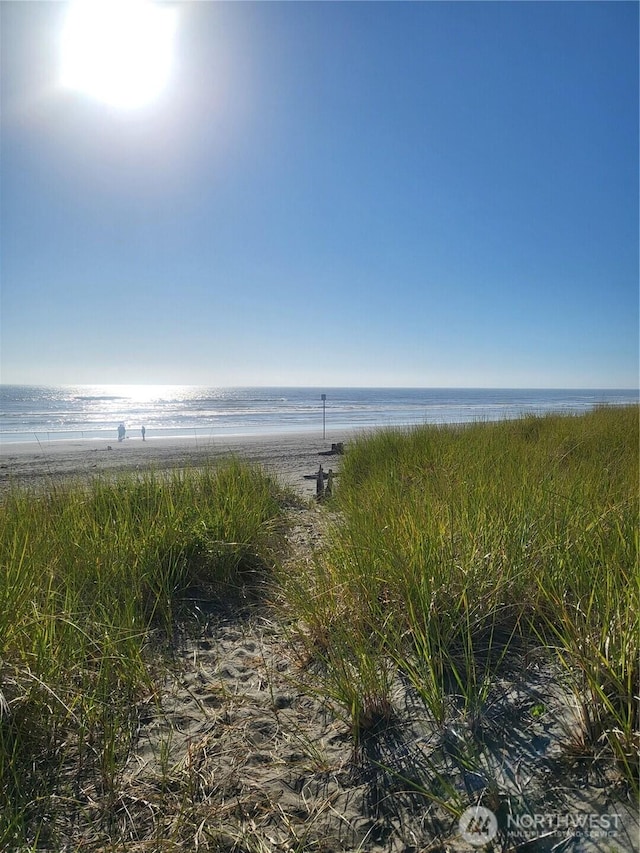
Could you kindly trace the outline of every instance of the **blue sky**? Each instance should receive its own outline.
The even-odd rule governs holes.
[[[126,111],[58,85],[62,26],[69,8],[63,3],[1,3],[1,381],[55,383],[105,382],[339,386],[638,387],[638,4],[621,2],[487,3],[177,3],[174,61],[168,82],[157,101]]]

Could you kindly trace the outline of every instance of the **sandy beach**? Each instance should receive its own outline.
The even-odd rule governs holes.
[[[331,452],[332,444],[348,441],[355,433],[348,430],[325,439],[317,433],[285,433],[281,434],[211,438],[183,437],[156,439],[127,438],[123,441],[89,440],[13,443],[0,445],[0,492],[14,485],[38,488],[63,479],[85,480],[103,474],[112,474],[129,470],[169,470],[215,463],[225,458],[236,457],[260,465],[284,485],[291,486],[303,497],[311,497],[315,492],[315,481],[305,478],[317,472],[321,463],[325,471],[339,472],[341,456]]]

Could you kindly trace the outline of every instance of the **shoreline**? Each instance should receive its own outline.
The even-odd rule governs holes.
[[[0,494],[14,487],[40,488],[55,483],[73,480],[89,480],[98,476],[122,473],[128,471],[159,471],[201,466],[236,457],[261,466],[283,485],[293,487],[303,498],[315,495],[315,481],[304,478],[317,472],[321,463],[324,470],[338,472],[341,458],[339,454],[331,454],[332,443],[346,443],[355,436],[369,430],[357,428],[332,432],[324,438],[316,431],[253,435],[214,436],[205,438],[194,436],[138,438],[128,438],[123,441],[100,439],[55,440],[48,442],[19,442],[0,445]]]
[[[315,424],[306,427],[298,426],[291,428],[239,427],[224,429],[216,431],[204,428],[167,428],[155,429],[151,427],[146,428],[145,442],[156,441],[170,441],[175,442],[196,441],[200,442],[244,439],[259,439],[280,436],[318,435],[322,432]],[[91,442],[103,442],[109,445],[119,441],[116,429],[104,430],[65,430],[8,432],[0,434],[0,455],[3,449],[22,445],[26,448],[42,445],[77,444]],[[128,430],[124,441],[142,442],[140,428],[135,427]],[[332,425],[332,432],[341,431],[341,427]],[[347,426],[346,431],[362,428],[357,426]],[[21,436],[7,438],[6,436]]]

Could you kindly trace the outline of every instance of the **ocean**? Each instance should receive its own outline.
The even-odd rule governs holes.
[[[529,413],[566,412],[579,413],[602,404],[627,404],[639,401],[639,390],[610,390],[411,388],[218,388],[194,386],[129,385],[35,386],[1,385],[0,390],[0,443],[116,438],[119,424],[125,424],[128,437],[140,437],[144,425],[147,440],[185,436],[207,437],[274,434],[288,432],[325,433],[327,438],[343,429],[424,424],[441,424],[512,418]]]

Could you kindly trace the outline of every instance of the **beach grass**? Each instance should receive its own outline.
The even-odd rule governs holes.
[[[319,521],[322,545],[283,560],[287,497],[261,469],[240,463],[160,473],[143,471],[80,483],[52,483],[45,490],[12,489],[0,508],[0,849],[50,849],[82,839],[86,849],[121,849],[123,819],[140,844],[168,844],[161,827],[170,825],[176,846],[218,831],[238,832],[236,849],[271,849],[248,817],[231,818],[231,804],[208,779],[219,767],[197,764],[198,744],[189,744],[182,767],[170,759],[171,730],[157,744],[159,774],[153,794],[134,795],[124,770],[135,751],[145,706],[160,718],[167,658],[188,615],[187,601],[232,601],[266,589],[278,635],[278,667],[285,653],[301,664],[290,682],[329,706],[350,728],[354,765],[368,754],[384,802],[415,796],[445,817],[443,833],[477,797],[497,812],[521,808],[505,796],[483,755],[489,720],[496,715],[496,686],[519,671],[526,690],[531,660],[573,700],[564,751],[613,764],[620,784],[637,795],[639,641],[638,534],[638,407],[602,407],[586,414],[533,416],[505,422],[374,431],[348,444],[334,497],[308,513]],[[429,751],[415,749],[417,764],[393,764],[393,756],[378,748],[419,718],[427,718]],[[557,697],[536,694],[519,716],[546,715]],[[459,769],[465,779],[484,777],[481,796],[460,784]],[[398,706],[399,686],[422,710]],[[227,725],[221,709],[217,731]]]
[[[488,696],[508,661],[523,666],[531,649],[542,650],[574,696],[580,714],[567,745],[586,755],[609,755],[618,762],[623,777],[637,792],[639,615],[638,584],[638,407],[601,408],[582,415],[552,415],[454,427],[422,426],[406,430],[383,430],[366,435],[350,446],[340,473],[340,487],[332,507],[339,515],[328,547],[295,576],[282,579],[290,605],[304,626],[302,633],[310,654],[322,663],[323,689],[347,718],[356,742],[394,715],[392,686],[397,673],[414,688],[437,726],[445,727],[453,714],[465,716],[472,728],[481,722]]]
[[[41,494],[15,488],[2,502],[0,520],[0,848],[17,849],[31,827],[50,824],[57,809],[72,808],[80,786],[95,785],[95,798],[108,802],[133,736],[136,705],[143,696],[153,699],[155,672],[163,643],[171,639],[180,600],[188,588],[205,586],[227,597],[239,589],[253,586],[272,565],[274,532],[281,511],[276,485],[259,470],[236,461],[215,469],[185,470],[166,475],[149,472],[96,480],[88,487],[78,484],[53,485]]]

